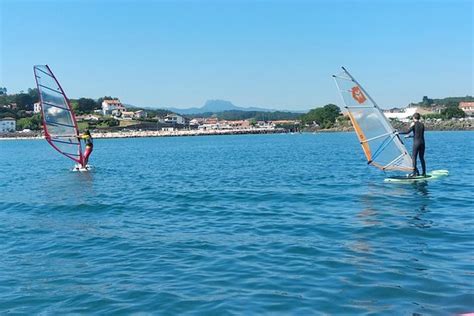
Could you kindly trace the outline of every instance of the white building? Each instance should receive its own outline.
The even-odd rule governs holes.
[[[123,111],[119,112],[118,110],[114,110],[112,114],[116,116],[117,119],[122,120],[130,120],[146,118],[147,117],[147,113],[145,111],[141,110],[133,112],[134,111]]]
[[[198,130],[213,130],[220,129],[221,125],[220,127],[219,123],[205,123],[198,126]]]
[[[11,132],[15,132],[16,128],[16,121],[15,119],[10,117],[5,117],[7,118],[1,118],[0,121],[0,133]]]
[[[77,115],[76,118],[77,121],[98,121],[99,119],[99,117],[95,115],[89,114],[85,114],[87,115]]]
[[[120,101],[121,100],[115,99],[117,100],[104,100],[102,103],[102,111],[103,115],[110,115],[115,113],[122,112],[126,111],[126,109]]]
[[[185,118],[177,114],[169,114],[165,116],[164,122],[168,124],[179,125],[184,125],[185,123]]]
[[[474,116],[474,102],[460,102],[459,104],[459,108],[464,111],[467,116]]]
[[[397,119],[403,122],[407,122],[410,121],[415,113],[418,113],[422,115],[429,114],[436,114],[439,109],[432,108],[434,109],[418,107],[407,107],[403,109],[385,110],[383,111],[384,115],[389,119]]]
[[[199,126],[200,124],[199,120],[194,118],[195,119],[191,119],[189,123],[190,126]]]
[[[147,112],[146,112],[142,110],[139,110],[134,113],[134,118],[137,119],[142,119],[147,118]]]
[[[417,107],[407,107],[409,108],[393,110],[387,110],[383,111],[384,115],[389,119],[397,119],[401,121],[407,121],[411,119],[413,115],[417,112]]]
[[[256,126],[259,128],[270,129],[274,129],[275,127],[275,125],[270,121],[258,121]]]
[[[161,129],[162,131],[166,131],[170,132],[178,130],[174,127],[162,127]]]
[[[125,120],[133,120],[134,116],[134,112],[132,111],[123,111],[122,113],[121,111],[121,116],[117,117],[120,119]]]
[[[40,102],[36,102],[35,104],[34,102],[34,110],[33,108],[34,113],[40,113],[41,111],[41,104]]]

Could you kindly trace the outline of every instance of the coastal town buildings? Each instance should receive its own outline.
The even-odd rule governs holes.
[[[256,127],[260,128],[264,128],[269,129],[275,128],[275,124],[274,126],[273,122],[269,121],[258,121],[256,125]]]
[[[186,121],[184,117],[180,115],[176,114],[170,114],[166,115],[163,121],[165,124],[178,125],[185,125]]]
[[[117,118],[119,119],[126,120],[133,120],[134,118],[134,112],[132,111],[124,111],[120,113],[117,114],[119,114]]]
[[[0,133],[15,132],[16,128],[16,122],[15,118],[10,117],[0,118]]]
[[[10,103],[2,106],[5,108],[7,108],[12,110],[16,110],[17,108],[17,104],[15,103]]]
[[[460,102],[459,104],[459,108],[465,112],[466,116],[474,116],[474,102]]]
[[[189,122],[190,120],[180,115],[176,114],[168,114],[164,117],[160,117],[159,116],[157,125],[158,129],[169,131],[172,131],[180,129],[189,129]]]
[[[76,118],[77,121],[98,121],[100,118],[98,116],[90,114],[85,114],[87,115],[77,115]]]
[[[116,119],[121,120],[134,120],[143,119],[147,117],[147,113],[146,112],[142,110],[137,110],[139,111],[129,111],[117,112],[115,116]]]
[[[243,129],[250,128],[251,124],[249,120],[237,120],[235,121],[228,121],[227,123],[231,128],[238,129]]]
[[[403,122],[407,122],[410,121],[415,113],[418,113],[422,115],[439,113],[437,108],[428,108],[412,106],[409,106],[405,108],[395,108],[388,110],[384,110],[383,112],[385,116],[389,119],[396,119]]]
[[[240,130],[261,129],[265,129],[269,130],[275,128],[275,123],[271,121],[265,121],[251,122],[251,120],[240,120],[232,121],[222,120],[218,120],[214,118],[210,118],[212,119],[201,121],[200,123],[196,122],[198,125],[198,130]]]
[[[137,119],[143,119],[147,118],[147,112],[143,110],[139,110],[134,112],[134,118]]]
[[[116,100],[104,100],[102,103],[102,114],[105,115],[115,115],[122,112],[126,111],[126,109],[120,101],[119,99],[114,99]]]
[[[205,123],[198,125],[198,130],[211,130],[224,129],[223,125],[221,128],[220,124],[216,122],[217,123]]]
[[[189,128],[192,129],[198,129],[198,128],[200,124],[200,123],[199,119],[195,118],[193,119],[191,119],[189,123]]]

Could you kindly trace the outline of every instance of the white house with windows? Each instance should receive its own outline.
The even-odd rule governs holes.
[[[134,116],[135,119],[142,119],[147,118],[147,112],[146,112],[142,110],[137,110],[139,111],[135,111]]]
[[[7,118],[1,118],[0,121],[0,133],[15,132],[16,128],[16,121],[14,118],[10,117],[5,117]]]
[[[126,120],[133,120],[134,116],[134,112],[132,111],[123,111],[119,117],[117,117],[117,119]]]
[[[35,104],[34,102],[33,112],[36,113],[40,113],[41,111],[41,104],[40,102],[36,102]]]
[[[120,101],[119,99],[114,99],[116,100],[104,100],[102,103],[102,114],[105,115],[117,114],[118,112],[122,112],[126,111],[126,109]]]
[[[467,116],[474,116],[474,102],[460,102],[459,104],[459,108],[464,111]]]
[[[179,125],[183,125],[187,122],[185,122],[185,118],[177,114],[169,114],[165,116],[164,122],[168,124]]]
[[[164,131],[170,132],[178,130],[174,127],[162,127],[161,130]]]
[[[145,118],[147,117],[147,113],[146,112],[141,110],[137,111],[127,111],[117,112],[117,110],[116,109],[114,113],[113,113],[116,117],[116,119],[123,120],[129,120]]]

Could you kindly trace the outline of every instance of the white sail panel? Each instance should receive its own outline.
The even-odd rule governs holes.
[[[413,167],[412,160],[398,134],[393,128],[378,106],[357,81],[343,68],[343,73],[333,76],[335,80],[346,107],[347,111],[368,161],[368,163],[380,169],[385,170],[413,171]]]
[[[38,65],[34,67],[34,73],[40,97],[42,115],[45,137],[52,147],[62,154],[78,163],[82,162],[82,153],[80,141],[78,139],[79,132],[73,111],[66,96],[59,83],[50,69],[48,65]]]

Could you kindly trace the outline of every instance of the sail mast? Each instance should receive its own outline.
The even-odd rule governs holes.
[[[413,171],[411,158],[397,132],[392,126],[377,104],[367,92],[343,66],[343,73],[339,75],[333,75],[333,76],[346,108],[350,119],[358,137],[369,164],[383,170]]]
[[[370,95],[364,88],[349,72],[345,67],[341,67],[343,70],[351,79],[363,92],[367,97],[373,104],[375,108],[376,108],[383,114],[382,110],[380,108],[373,98]],[[387,127],[393,131],[396,132],[395,130],[388,120],[384,114],[383,116],[387,124]]]
[[[53,148],[70,159],[78,163],[82,163],[83,158],[81,144],[78,139],[79,133],[76,119],[70,102],[58,81],[48,65],[35,65],[34,70],[35,78],[40,98],[43,125],[46,139]]]

